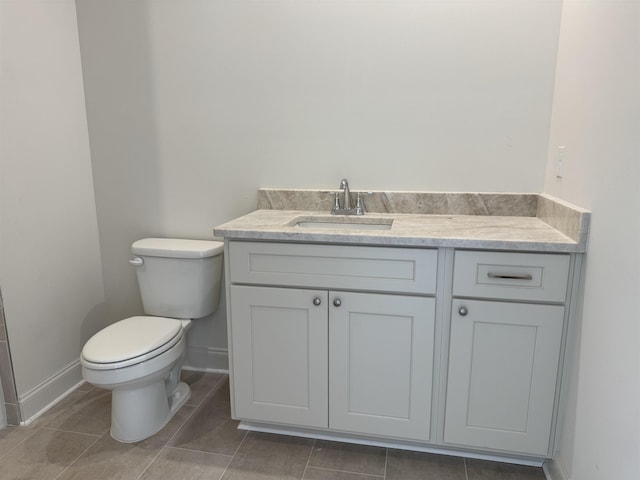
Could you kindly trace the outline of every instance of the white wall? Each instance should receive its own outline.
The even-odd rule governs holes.
[[[593,214],[584,288],[583,319],[577,335],[569,403],[558,459],[570,480],[637,480],[640,476],[640,326],[637,303],[640,292],[640,250],[637,245],[640,234],[640,82],[640,2],[565,1],[563,12],[545,191],[592,210]],[[566,145],[566,165],[564,179],[559,183],[555,177],[556,147]]]
[[[0,281],[18,396],[25,420],[81,379],[78,358],[84,341],[105,323],[103,308],[104,299],[96,216],[79,50],[75,4],[73,0],[0,1],[1,62],[0,175]]]
[[[77,5],[106,293],[112,320],[141,311],[133,271],[126,263],[132,240],[149,235],[211,238],[213,226],[254,209],[257,187],[303,187],[336,188],[342,176],[349,178],[354,189],[490,191],[542,191],[561,6],[560,0],[435,1],[393,0],[372,1],[272,0],[172,1],[78,0]],[[223,308],[213,321],[196,323],[193,330],[204,346],[226,347]]]

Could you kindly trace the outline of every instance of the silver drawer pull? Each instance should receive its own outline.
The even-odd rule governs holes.
[[[486,275],[490,278],[495,279],[525,280],[532,280],[533,278],[531,274],[504,273],[490,272]]]

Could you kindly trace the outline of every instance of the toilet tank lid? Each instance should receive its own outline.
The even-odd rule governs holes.
[[[134,242],[131,249],[132,253],[136,255],[173,258],[205,258],[215,256],[221,254],[224,246],[223,242],[202,240],[179,239],[159,238],[146,238]]]

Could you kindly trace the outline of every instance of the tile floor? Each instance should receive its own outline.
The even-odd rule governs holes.
[[[11,427],[0,430],[0,480],[68,480],[72,479],[109,480],[219,480],[290,479],[328,480],[545,480],[542,470],[537,468],[390,449],[236,430],[237,422],[230,419],[228,381],[226,375],[192,372],[183,372],[183,379],[192,386],[192,395],[189,401],[161,432],[142,442],[131,444],[118,443],[109,437],[110,411],[110,392],[84,385],[27,427]]]

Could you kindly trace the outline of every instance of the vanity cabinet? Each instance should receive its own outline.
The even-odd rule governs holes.
[[[451,321],[444,438],[445,443],[542,456],[548,455],[554,410],[565,314],[565,302],[569,272],[569,255],[532,254],[496,252],[456,251],[455,256]]]
[[[303,428],[459,450],[542,458],[550,456],[558,408],[563,352],[570,312],[569,306],[575,255],[551,253],[530,253],[444,248],[410,248],[227,240],[228,304],[233,416],[251,423]]]
[[[234,416],[246,420],[427,441],[430,431],[434,344],[435,300],[432,296],[435,292],[437,254],[436,250],[240,242],[230,242],[230,297]],[[408,289],[413,295],[398,295]]]

